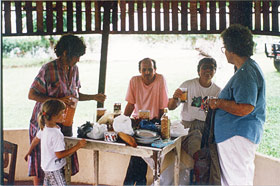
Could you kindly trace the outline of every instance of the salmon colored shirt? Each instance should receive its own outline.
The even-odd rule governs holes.
[[[129,86],[127,91],[126,100],[129,103],[134,104],[135,107],[133,112],[131,117],[138,118],[139,109],[140,110],[150,110],[150,119],[157,118],[159,119],[159,110],[162,109],[166,108],[168,104],[168,94],[166,82],[164,78],[161,74],[155,74],[156,78],[155,79],[151,84],[147,85],[142,81],[142,79],[141,75],[132,77],[130,81]]]

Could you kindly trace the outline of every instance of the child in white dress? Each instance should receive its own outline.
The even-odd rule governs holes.
[[[43,103],[41,110],[38,117],[40,129],[33,140],[29,149],[25,157],[26,162],[28,157],[39,142],[41,142],[41,167],[45,174],[44,179],[44,185],[49,186],[49,185],[58,186],[66,185],[64,173],[64,167],[66,163],[65,157],[75,152],[82,147],[86,145],[85,139],[80,140],[76,145],[69,149],[65,150],[64,136],[61,131],[59,126],[55,123],[62,123],[65,116],[64,112],[66,107],[64,103],[60,100],[50,99]]]

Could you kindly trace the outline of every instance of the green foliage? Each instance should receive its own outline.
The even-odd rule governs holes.
[[[272,72],[265,74],[265,77],[267,85],[267,90],[266,94],[267,98],[266,117],[266,121],[264,125],[264,132],[262,140],[257,151],[262,153],[273,157],[280,158],[280,145],[279,140],[280,142],[280,138],[279,134],[280,134],[279,120],[280,106],[279,108],[280,100],[280,84],[278,83],[280,80],[280,73],[276,72]]]
[[[61,36],[43,36],[37,37],[7,37],[3,38],[3,42],[2,51],[4,57],[15,57],[13,56],[20,57],[25,57],[26,54],[29,53],[32,55],[36,56],[36,52],[38,52],[40,48],[41,50],[42,48],[45,53],[48,53],[49,48],[53,49],[60,37]],[[97,37],[93,36],[81,36],[91,52],[94,50],[95,44],[97,41]]]
[[[15,47],[16,49],[16,45],[15,42],[5,38],[3,40],[2,50],[4,54],[4,55],[10,53]]]
[[[46,37],[42,35],[40,39],[34,38],[35,39],[25,38],[4,38],[3,41],[3,49],[2,51],[4,56],[9,56],[13,50],[14,54],[15,54],[20,57],[24,56],[27,52],[31,52],[32,56],[33,55],[41,48],[42,48],[45,50],[46,50],[50,47],[50,43]]]

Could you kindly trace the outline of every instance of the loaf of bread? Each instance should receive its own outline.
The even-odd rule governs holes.
[[[131,136],[122,132],[119,132],[118,134],[119,136],[124,142],[133,147],[137,147],[137,144],[134,138]]]

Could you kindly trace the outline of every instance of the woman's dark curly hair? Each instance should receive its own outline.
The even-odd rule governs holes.
[[[58,58],[59,57],[64,53],[62,52],[66,51],[68,59],[70,59],[73,57],[79,57],[85,54],[86,46],[84,43],[84,41],[80,38],[71,34],[67,34],[62,36],[56,45],[54,50]]]
[[[233,25],[232,25],[228,28],[222,32],[221,36],[223,40],[225,48],[230,52],[232,52],[236,54],[241,57],[249,57],[253,55],[253,49],[254,45],[253,38],[251,31],[246,27],[239,24],[235,24]]]

